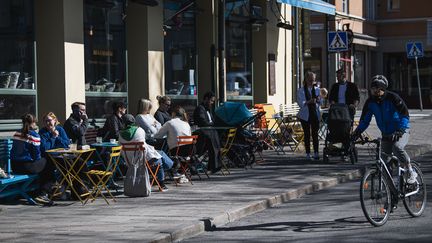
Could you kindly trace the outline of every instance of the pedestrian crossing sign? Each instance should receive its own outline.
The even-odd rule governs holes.
[[[406,45],[407,57],[410,58],[423,57],[424,55],[423,49],[422,42],[407,42]]]
[[[328,34],[328,50],[329,52],[333,52],[348,51],[349,47],[348,42],[348,35],[346,31],[329,31]]]

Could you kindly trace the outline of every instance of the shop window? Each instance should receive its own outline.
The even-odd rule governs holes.
[[[353,65],[354,69],[354,81],[360,89],[361,88],[366,88],[365,71],[365,52],[361,51],[356,51],[354,57],[354,61]]]
[[[246,0],[241,0],[237,1],[230,1],[226,3],[225,11],[226,23],[226,80],[227,100],[251,100],[252,98],[252,56],[251,40],[250,1]]]
[[[100,109],[100,107],[110,107],[110,103],[115,100],[119,100],[126,101],[127,97],[126,56],[125,31],[124,12],[126,1],[122,0],[101,1],[85,0],[84,23],[85,75],[85,82],[86,100],[88,113],[91,118],[103,118],[108,114],[112,114],[111,109]],[[89,107],[98,107],[98,109],[89,109]]]
[[[196,41],[195,37],[196,33],[195,19],[195,1],[187,0],[182,0],[178,1],[172,0],[164,0],[164,50],[165,72],[165,94],[171,97],[174,103],[182,106],[186,108],[190,106],[196,107],[197,102],[197,60]],[[150,98],[156,98],[156,93],[155,96]]]
[[[310,55],[305,55],[304,60],[304,67],[305,71],[311,71],[315,73],[316,75],[316,79],[317,83],[321,86],[325,86],[326,82],[325,83],[323,79],[322,81],[322,54],[321,56],[322,49],[320,48],[312,48],[310,51]]]
[[[419,93],[416,67],[414,59],[407,59],[406,53],[384,53],[383,57],[384,65],[384,73],[389,81],[389,89],[396,92],[402,96],[406,102],[409,108],[419,108]],[[422,94],[423,106],[426,110],[432,108],[432,52],[425,52],[423,56],[418,63],[419,70],[420,88]]]
[[[1,52],[0,57],[0,120],[19,120],[24,113],[31,113],[36,115],[36,89],[35,66],[34,13],[33,1],[29,0],[16,1],[12,0],[2,0],[0,3],[0,48]]]

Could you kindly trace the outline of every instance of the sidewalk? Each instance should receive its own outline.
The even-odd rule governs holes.
[[[283,157],[272,151],[265,151],[266,163],[247,170],[235,169],[230,176],[215,175],[202,181],[194,181],[194,185],[182,184],[176,188],[173,184],[168,185],[170,190],[164,193],[154,192],[149,198],[129,198],[118,195],[117,202],[107,206],[102,199],[84,206],[77,202],[59,202],[57,206],[45,207],[22,205],[0,205],[0,242],[59,241],[103,242],[112,241],[171,242],[187,238],[204,231],[205,227],[218,226],[311,192],[332,186],[360,175],[360,171],[370,156],[366,149],[360,148],[360,162],[355,165],[335,160],[327,165],[320,161],[305,161],[303,154],[289,152]],[[423,112],[411,111],[412,117],[411,142],[408,150],[412,156],[418,156],[422,152],[432,150],[432,126],[428,125],[432,120],[432,111]],[[373,135],[377,133],[376,127],[371,126],[369,134]],[[428,115],[419,117],[415,114]]]

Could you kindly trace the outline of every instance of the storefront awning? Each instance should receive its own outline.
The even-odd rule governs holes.
[[[295,7],[302,8],[322,13],[330,15],[335,15],[335,6],[321,0],[276,0],[280,3],[283,3],[288,4]]]

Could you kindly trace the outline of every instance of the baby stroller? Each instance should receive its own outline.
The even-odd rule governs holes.
[[[323,161],[328,162],[330,156],[349,156],[350,160],[352,164],[356,163],[358,159],[358,155],[357,150],[354,143],[350,138],[352,127],[353,122],[350,116],[349,110],[347,104],[333,104],[329,110],[327,121],[327,128],[325,142],[325,146],[323,150]],[[340,147],[335,145],[341,143]]]
[[[236,136],[228,154],[230,160],[234,166],[246,168],[246,166],[255,163],[255,152],[262,151],[262,144],[256,135],[246,128],[253,123],[256,119],[265,113],[259,113],[254,115],[246,108],[245,104],[236,102],[226,102],[215,110],[216,118],[216,122],[217,126],[229,127],[233,127],[237,128]]]

